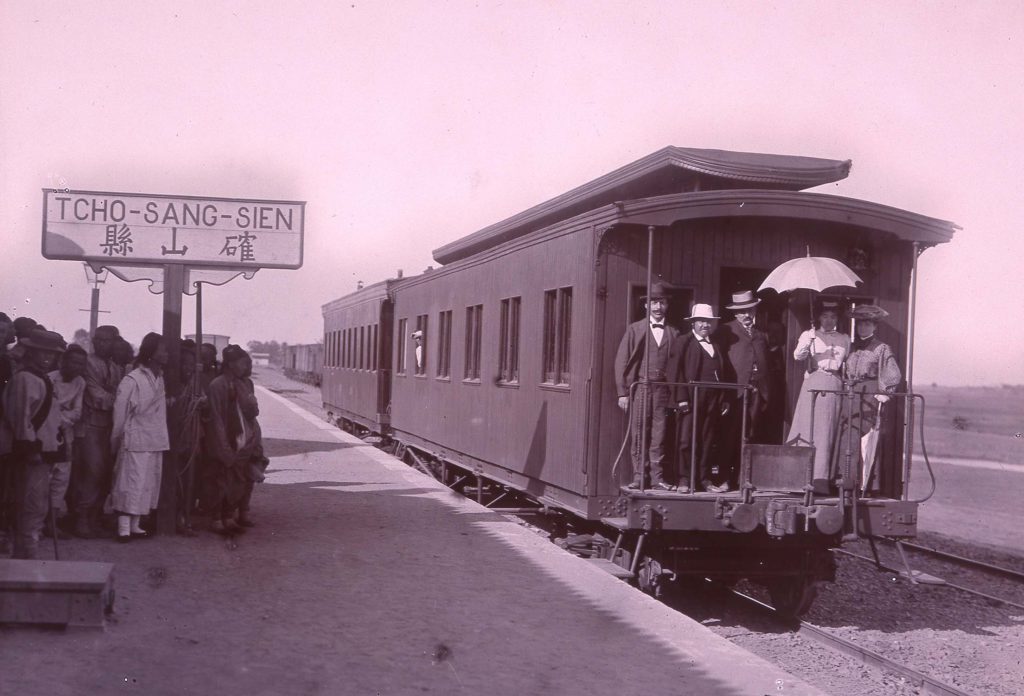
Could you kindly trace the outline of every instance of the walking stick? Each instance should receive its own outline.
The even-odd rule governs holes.
[[[54,552],[55,560],[60,561],[58,541],[58,535],[55,509],[51,503],[49,510],[49,516]]]

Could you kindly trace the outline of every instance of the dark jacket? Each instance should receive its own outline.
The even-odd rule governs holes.
[[[617,394],[619,397],[628,396],[630,385],[642,379],[641,369],[643,365],[643,359],[645,336],[649,331],[650,320],[646,316],[643,320],[635,322],[628,327],[619,345],[614,364]],[[666,323],[662,341],[669,341],[669,352],[666,370],[666,382],[674,382],[681,381],[678,376],[680,331]],[[654,341],[653,334],[649,340]]]
[[[722,377],[724,368],[723,351],[712,336],[710,341],[715,349],[715,356],[712,358],[706,354],[695,337],[692,331],[688,331],[678,340],[679,366],[677,372],[679,379],[676,381],[687,382],[700,381],[700,367],[703,353],[703,359],[713,359],[718,376],[718,381],[724,381]],[[693,405],[692,393],[694,389],[684,386],[676,387],[675,402],[689,402]],[[706,403],[709,398],[717,402],[721,400],[722,390],[714,390],[706,389],[701,391],[701,401]]]
[[[723,381],[753,386],[759,390],[762,399],[766,402],[771,400],[769,372],[768,347],[767,334],[753,327],[750,337],[737,319],[720,326],[715,335],[717,345],[721,346],[726,360]]]

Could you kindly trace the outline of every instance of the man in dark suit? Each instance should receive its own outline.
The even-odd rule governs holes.
[[[713,473],[713,464],[719,419],[728,406],[721,389],[707,387],[679,386],[675,395],[680,416],[678,424],[681,477],[680,487],[689,487],[691,461],[696,462],[696,479],[705,491],[722,492],[730,490],[727,479]],[[711,335],[717,319],[711,306],[706,304],[695,304],[687,321],[691,322],[692,330],[680,338],[678,382],[720,382],[724,370],[723,351],[712,340]]]
[[[748,386],[746,424],[748,440],[759,441],[763,429],[762,425],[772,397],[769,361],[769,348],[767,335],[755,326],[756,307],[760,302],[751,290],[744,290],[732,294],[732,304],[725,307],[736,315],[733,320],[720,326],[716,337],[723,350],[725,359],[725,381]],[[736,392],[728,396],[732,401],[729,416],[723,425],[724,460],[729,466],[728,479],[736,486],[739,466],[741,435],[743,422],[742,393]]]
[[[665,383],[678,381],[676,371],[680,361],[676,353],[680,332],[665,322],[668,305],[666,286],[655,282],[645,303],[648,317],[630,325],[622,339],[615,360],[615,376],[619,408],[629,413],[633,478],[628,488],[640,488],[646,467],[644,460],[644,440],[650,469],[650,487],[655,490],[669,491],[674,488],[664,480],[665,440],[669,411],[674,405],[671,399],[673,390]],[[639,383],[632,393],[630,399],[630,386]]]

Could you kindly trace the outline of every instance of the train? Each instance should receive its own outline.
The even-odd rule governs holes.
[[[777,378],[783,395],[769,443],[742,442],[742,487],[730,492],[630,490],[631,465],[621,461],[629,435],[626,415],[617,407],[613,360],[626,326],[644,317],[643,297],[652,277],[671,288],[668,323],[681,327],[694,302],[724,307],[737,288],[756,289],[772,269],[790,259],[811,254],[844,260],[864,281],[854,289],[834,290],[848,302],[881,304],[891,313],[878,335],[895,350],[904,376],[911,374],[918,255],[928,248],[951,241],[958,227],[953,223],[872,202],[807,190],[841,181],[850,174],[851,161],[670,146],[433,251],[438,266],[419,275],[385,279],[323,305],[322,402],[341,426],[372,438],[449,485],[469,486],[478,495],[509,496],[568,519],[590,539],[584,556],[650,592],[685,577],[745,578],[765,586],[777,610],[796,616],[810,608],[820,583],[835,580],[832,550],[859,536],[915,537],[920,500],[910,498],[911,463],[918,423],[917,396],[903,383],[879,450],[879,483],[869,492],[857,486],[822,497],[811,491],[808,448],[781,441],[801,388],[804,368],[789,357]],[[810,293],[764,293],[758,309],[758,325],[775,327],[787,355],[810,322]]]

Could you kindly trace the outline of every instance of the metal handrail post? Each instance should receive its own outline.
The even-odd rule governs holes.
[[[696,451],[697,429],[697,407],[699,399],[699,392],[700,386],[694,385],[692,399],[690,406],[691,420],[690,462],[690,471],[689,492],[692,493],[696,490]]]
[[[913,256],[911,274],[910,303],[908,321],[906,370],[907,392],[913,394],[914,344],[914,339],[916,312],[916,303],[918,272],[918,259],[922,251],[920,243],[915,241],[912,246]],[[913,399],[909,398],[906,403],[904,413],[904,439],[902,477],[901,487],[903,500],[909,500],[909,480],[912,461],[913,445],[914,406]]]

